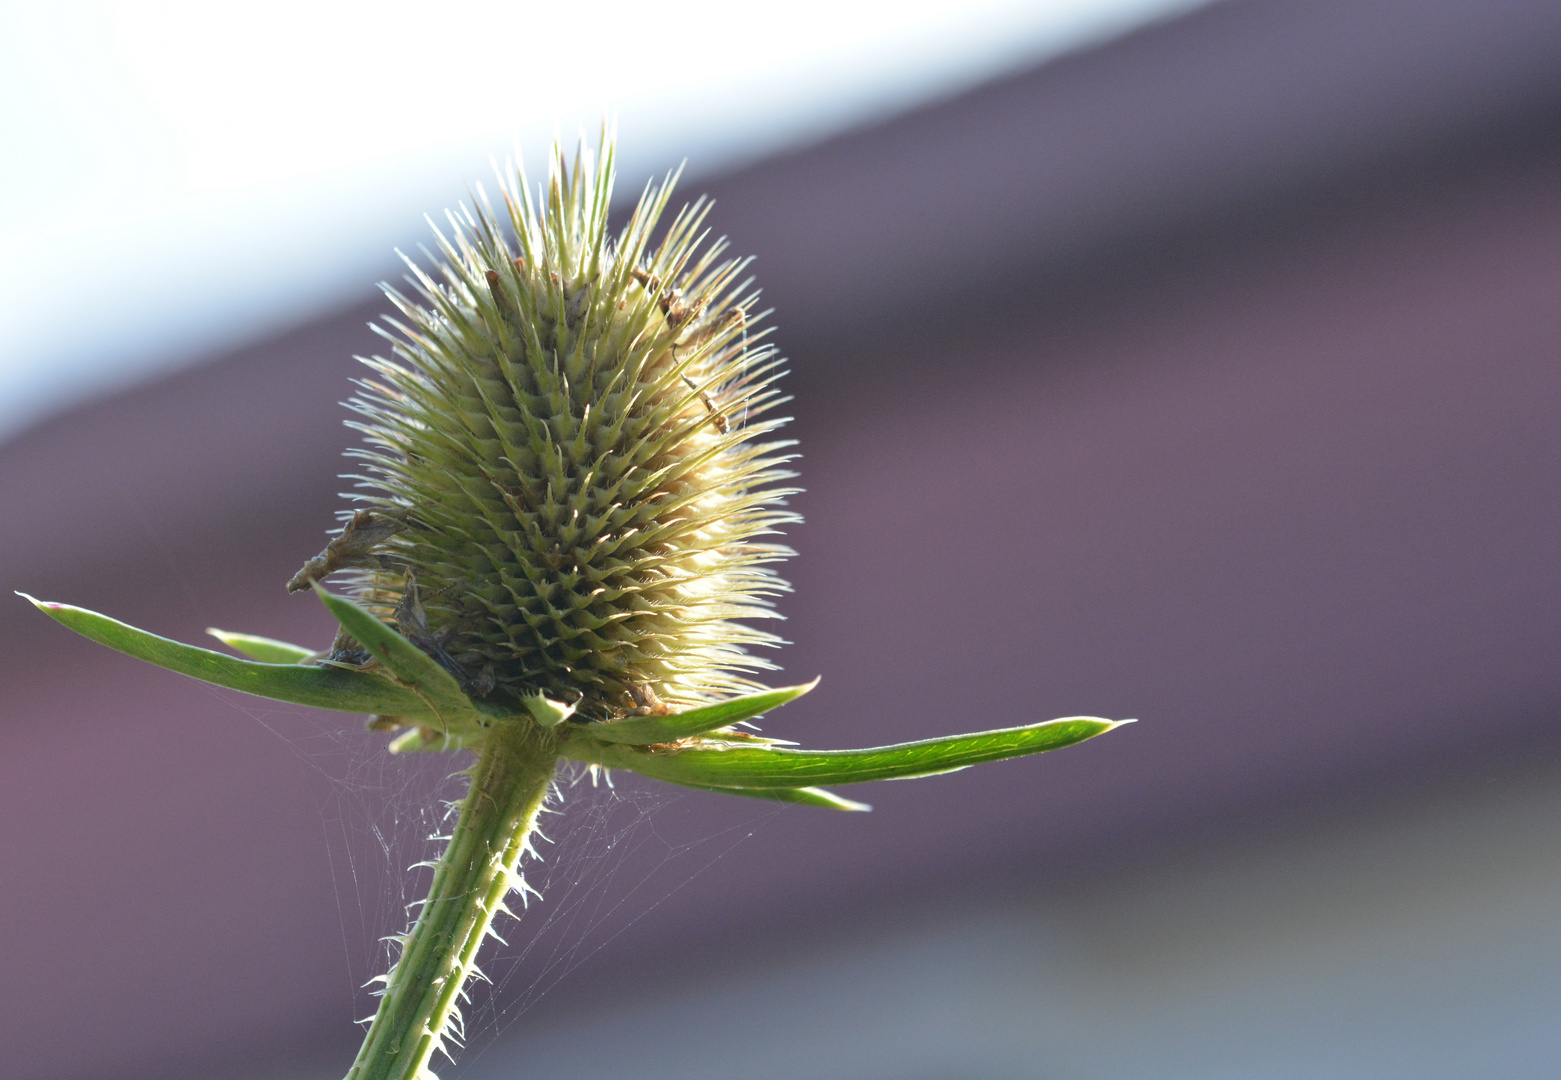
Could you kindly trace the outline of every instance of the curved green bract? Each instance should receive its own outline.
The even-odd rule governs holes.
[[[206,632],[236,651],[254,660],[269,664],[297,664],[314,655],[313,651],[294,644],[260,636],[226,631],[214,628],[207,628]]]
[[[858,750],[828,751],[733,747],[647,750],[571,739],[561,749],[563,755],[607,767],[633,771],[649,777],[687,785],[734,788],[798,788],[918,777],[958,769],[985,762],[1047,751],[1078,743],[1131,721],[1116,722],[1094,717],[1071,717],[1025,726]]]
[[[439,722],[436,726],[448,731],[475,730],[486,726],[494,717],[485,716],[464,692],[455,678],[433,659],[372,613],[344,598],[329,593],[316,583],[315,592],[338,622],[392,674],[424,703],[424,713],[432,712]]]
[[[570,730],[557,750],[567,758],[695,788],[844,810],[863,810],[866,806],[819,789],[823,786],[936,775],[985,762],[1058,749],[1132,722],[1089,717],[1064,718],[1025,726],[857,750],[815,751],[711,739],[683,748],[656,745],[692,738],[749,719],[798,697],[818,682],[765,691],[666,716],[584,724]],[[472,748],[494,720],[517,719],[471,702],[451,673],[366,609],[317,588],[321,599],[346,630],[377,658],[389,675],[330,665],[305,665],[295,661],[308,654],[299,647],[257,636],[210,631],[236,650],[289,662],[244,660],[166,639],[85,609],[21,595],[58,622],[101,644],[170,670],[245,693],[308,706],[388,716],[411,728],[390,745],[398,753]]]
[[[816,687],[820,679],[815,679],[809,683],[790,687],[767,690],[702,706],[672,715],[639,717],[603,722],[594,722],[580,727],[580,734],[602,742],[639,745],[669,743],[700,735],[753,718],[796,699]]]
[[[438,723],[438,718],[419,695],[379,675],[339,667],[260,663],[241,659],[163,638],[91,611],[65,604],[40,601],[26,594],[18,593],[61,624],[99,643],[145,661],[206,682],[273,700],[347,712],[388,714],[408,718],[409,722]]]
[[[868,804],[844,798],[822,788],[811,787],[797,788],[747,788],[721,787],[670,781],[687,788],[786,803],[807,805],[843,811],[866,812],[873,808]]]

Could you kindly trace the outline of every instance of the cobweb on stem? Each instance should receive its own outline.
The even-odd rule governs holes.
[[[724,802],[728,812],[676,840],[658,825],[657,818],[694,795],[634,777],[605,777],[582,766],[563,767],[533,842],[539,858],[525,857],[519,870],[536,895],[508,899],[519,921],[501,915],[478,957],[482,976],[466,987],[470,1000],[462,1004],[460,1075],[536,1004],[603,953],[644,918],[785,808]],[[376,1009],[378,981],[398,955],[397,939],[414,920],[455,819],[450,811],[466,794],[468,756],[390,754],[344,718],[305,710],[269,709],[218,691],[236,709],[268,728],[329,784],[318,810],[336,903],[347,979],[342,993],[354,1020],[367,1021]]]

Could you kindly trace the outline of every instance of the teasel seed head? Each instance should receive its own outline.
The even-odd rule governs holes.
[[[775,617],[771,598],[788,587],[769,566],[792,553],[772,538],[797,517],[784,508],[790,443],[773,439],[781,360],[760,331],[745,260],[724,257],[724,240],[708,242],[703,199],[678,212],[657,241],[653,236],[677,176],[647,186],[629,222],[615,238],[608,231],[614,154],[604,135],[599,160],[582,141],[571,165],[553,148],[547,182],[535,203],[523,172],[513,168],[502,182],[502,214],[479,192],[473,209],[449,215],[450,233],[437,232],[438,279],[408,260],[412,295],[385,288],[400,315],[378,330],[393,344],[393,357],[364,360],[372,372],[349,403],[365,440],[353,511],[338,536],[288,584],[296,589],[344,569],[354,596],[449,670],[472,697],[518,708],[527,694],[576,704],[582,720],[653,714],[755,689],[746,673],[775,666],[749,650],[779,642],[747,622]],[[330,656],[336,663],[372,663],[350,638],[339,636]]]

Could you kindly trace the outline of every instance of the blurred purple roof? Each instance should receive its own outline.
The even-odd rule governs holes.
[[[1141,717],[1140,725],[1066,753],[867,792],[872,816],[773,811],[692,794],[671,797],[603,884],[623,905],[576,934],[614,943],[553,991],[556,1006],[752,944],[756,927],[842,926],[915,891],[966,895],[1016,879],[1061,879],[1176,850],[1203,833],[1561,751],[1561,499],[1561,8],[1550,2],[1230,1],[916,114],[702,185],[719,199],[714,222],[754,264],[789,357],[805,485],[782,663],[796,679],[825,675],[819,691],[768,720],[768,731],[815,746],[860,745],[1078,713]],[[0,608],[7,750],[0,756],[7,990],[0,1028],[18,1079],[202,1075],[350,1050],[376,936],[400,928],[391,872],[423,855],[379,848],[379,825],[401,834],[449,763],[389,760],[358,722],[243,699],[135,664],[53,627],[19,600]],[[385,308],[366,287],[363,307],[41,425],[0,448],[0,556],[7,584],[196,642],[208,624],[323,643],[329,619],[280,587],[332,523],[352,355],[379,347],[364,324]]]

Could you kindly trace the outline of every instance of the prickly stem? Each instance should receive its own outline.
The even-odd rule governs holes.
[[[347,1080],[419,1080],[426,1075],[432,1052],[462,1033],[456,1007],[466,982],[474,974],[477,951],[510,890],[520,881],[516,869],[551,786],[557,759],[551,740],[530,729],[507,727],[492,729],[472,770],[472,781],[447,848],[436,866],[429,894],[387,980],[379,1008]]]

